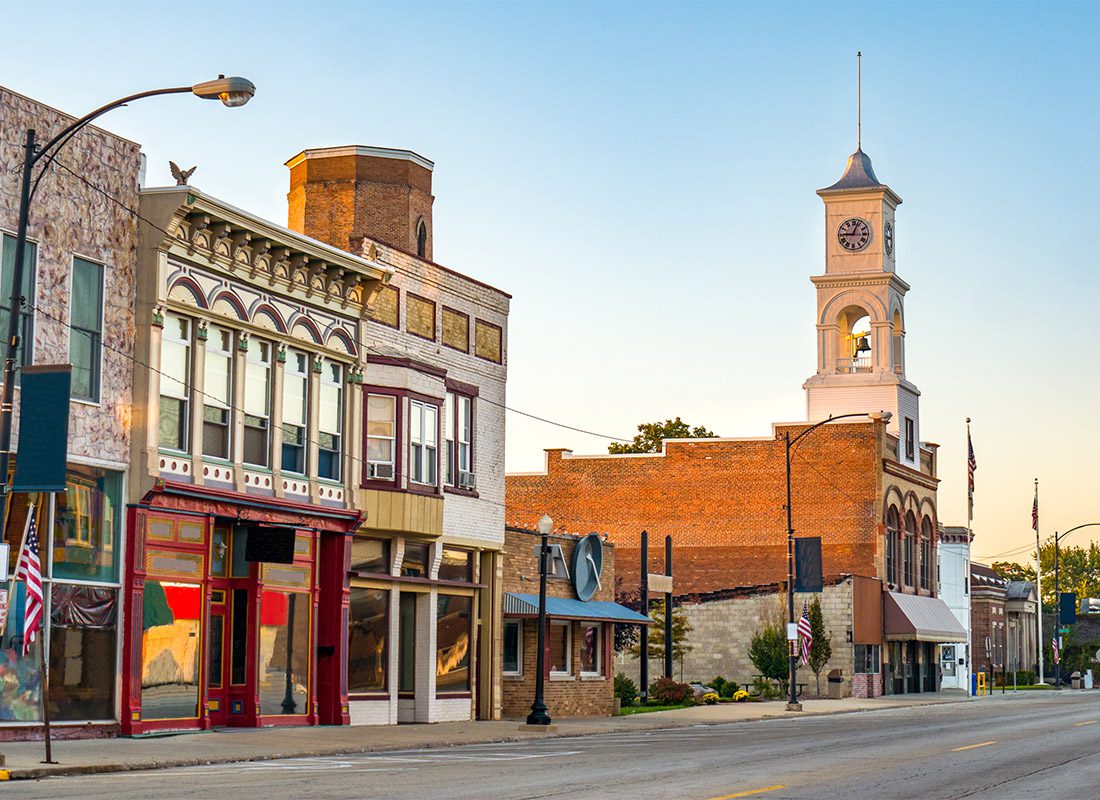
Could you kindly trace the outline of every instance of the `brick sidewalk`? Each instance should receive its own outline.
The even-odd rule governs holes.
[[[390,750],[440,748],[473,744],[680,727],[829,714],[970,701],[962,695],[921,695],[860,700],[806,700],[801,715],[786,711],[784,702],[724,704],[609,718],[575,718],[556,720],[550,731],[526,727],[518,720],[483,722],[476,721],[400,726],[228,729],[135,739],[131,738],[71,740],[53,742],[54,765],[41,764],[44,754],[42,742],[0,742],[0,753],[6,757],[6,766],[0,770],[0,779],[31,779],[53,775],[98,773],[299,757],[313,757]]]

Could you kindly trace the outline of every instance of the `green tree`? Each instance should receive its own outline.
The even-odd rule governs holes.
[[[777,624],[765,625],[763,630],[753,635],[749,650],[749,657],[755,667],[765,678],[782,682],[788,679],[789,664],[788,647],[784,626]]]
[[[716,436],[713,432],[701,426],[691,427],[678,417],[673,420],[658,421],[651,423],[644,423],[637,426],[638,433],[630,443],[613,443],[609,445],[608,452],[612,454],[641,453],[655,453],[660,452],[662,439],[691,438],[708,438]]]
[[[1014,562],[993,562],[991,568],[1002,577],[1010,581],[1026,581],[1035,582],[1036,576],[1034,567],[1030,565],[1024,565]]]
[[[815,595],[814,599],[808,610],[811,629],[812,641],[809,656],[809,666],[815,675],[816,681],[817,695],[821,696],[820,685],[820,673],[832,656],[831,644],[824,623],[819,596]]]
[[[665,652],[665,621],[664,600],[659,600],[654,603],[650,616],[654,623],[650,628],[648,640],[648,652],[650,660],[663,660]],[[694,648],[688,643],[688,635],[693,629],[684,610],[679,607],[674,607],[672,625],[672,654],[674,660],[682,661],[684,656]],[[640,657],[641,645],[638,641],[628,649],[629,654]]]

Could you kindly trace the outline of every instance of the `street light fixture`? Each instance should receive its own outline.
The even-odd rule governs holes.
[[[1059,577],[1059,541],[1067,535],[1082,528],[1093,526],[1100,526],[1100,523],[1094,522],[1079,525],[1061,533],[1054,532],[1055,558],[1055,607],[1056,635],[1060,642],[1061,616],[1061,599]],[[1061,655],[1055,666],[1055,687],[1061,690]],[[1038,601],[1038,613],[1042,615],[1042,597]],[[1037,553],[1037,562],[1041,557],[1041,553]]]
[[[786,464],[786,493],[788,564],[788,626],[795,624],[794,586],[795,582],[794,543],[794,534],[791,504],[791,452],[794,445],[811,432],[830,422],[847,418],[866,417],[876,422],[888,423],[893,414],[888,411],[866,413],[852,413],[828,417],[804,430],[792,439],[789,430],[784,433]],[[789,654],[789,699],[786,709],[790,711],[801,711],[802,707],[797,698],[797,686],[796,682],[798,659],[797,651]]]
[[[219,75],[217,79],[189,86],[155,89],[127,96],[107,104],[74,121],[41,147],[36,144],[35,129],[27,129],[26,136],[18,224],[10,295],[8,328],[5,343],[5,358],[2,397],[0,401],[0,532],[6,528],[8,509],[7,496],[10,490],[9,480],[16,350],[19,344],[19,328],[21,321],[21,307],[25,301],[22,290],[29,210],[35,190],[59,152],[80,130],[105,113],[139,99],[157,95],[191,93],[203,99],[218,99],[227,107],[238,107],[248,102],[255,93],[255,84],[244,78]],[[43,166],[32,186],[32,172],[41,161]]]
[[[535,698],[526,721],[528,725],[550,725],[551,721],[544,700],[546,613],[547,572],[548,568],[547,562],[549,551],[548,536],[553,532],[553,519],[545,513],[536,524],[541,537],[539,552],[539,574],[540,578],[537,641]]]

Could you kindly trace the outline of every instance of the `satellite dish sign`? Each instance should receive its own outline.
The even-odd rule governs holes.
[[[572,579],[574,588],[578,597],[582,601],[589,601],[601,586],[601,579],[603,560],[602,549],[602,542],[598,534],[591,533],[579,541],[574,549],[572,567]]]

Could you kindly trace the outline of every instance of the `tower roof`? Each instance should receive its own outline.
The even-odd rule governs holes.
[[[817,194],[822,196],[837,193],[852,191],[863,191],[877,189],[890,194],[896,204],[901,203],[901,198],[896,195],[890,187],[878,180],[874,172],[870,157],[858,147],[856,151],[849,156],[845,170],[840,179],[830,186],[818,190]]]

